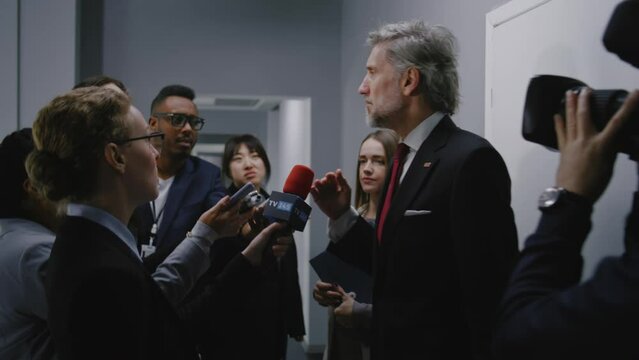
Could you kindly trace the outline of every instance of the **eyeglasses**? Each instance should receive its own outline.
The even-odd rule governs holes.
[[[160,132],[154,132],[152,133],[147,135],[136,137],[116,141],[112,142],[118,145],[121,145],[132,141],[141,140],[143,139],[150,143],[150,139],[155,138],[160,138],[160,140],[164,140],[164,133]]]
[[[201,130],[205,123],[204,119],[194,115],[179,113],[154,113],[153,116],[160,118],[169,118],[171,125],[175,128],[183,128],[188,121],[191,128],[196,131]]]

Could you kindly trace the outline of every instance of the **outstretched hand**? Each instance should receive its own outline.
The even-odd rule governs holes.
[[[346,212],[350,208],[351,189],[348,183],[344,177],[341,170],[338,169],[334,172],[329,172],[321,179],[315,180],[311,188],[310,192],[313,197],[315,202],[324,213],[330,218],[334,220]]]
[[[584,196],[594,203],[601,195],[607,186],[612,175],[613,167],[619,144],[618,138],[621,130],[639,101],[639,91],[635,90],[629,95],[621,107],[614,115],[602,131],[598,132],[591,119],[590,112],[589,99],[592,91],[588,89],[583,89],[578,96],[573,90],[566,92],[566,120],[559,115],[554,116],[557,141],[561,155],[556,177],[557,186],[562,187],[569,191]]]

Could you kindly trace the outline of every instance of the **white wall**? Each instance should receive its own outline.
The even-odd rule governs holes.
[[[0,108],[3,112],[0,116],[0,141],[5,136],[18,128],[18,51],[19,23],[18,0],[0,0],[0,48],[4,50],[0,52],[0,79],[4,79],[0,83]]]
[[[540,74],[560,75],[580,79],[594,88],[605,89],[636,89],[639,71],[605,50],[601,40],[611,14],[619,0],[515,0],[490,13],[487,19],[487,93],[493,96],[486,99],[486,135],[505,158],[512,180],[512,203],[521,244],[535,230],[540,214],[536,206],[537,198],[544,188],[554,185],[559,155],[539,145],[525,141],[521,135],[523,112],[527,87],[531,77]],[[620,154],[610,186],[596,205],[593,217],[593,227],[583,252],[585,258],[584,277],[589,277],[596,265],[603,256],[621,253],[625,217],[630,209],[631,194],[636,188],[636,164]]]
[[[19,128],[31,126],[39,109],[56,95],[70,89],[75,82],[76,8],[76,0],[63,0],[52,2],[33,0],[0,0],[0,45],[2,49],[0,56],[0,106],[2,113],[0,120],[0,138]]]
[[[35,0],[20,0],[20,50],[19,95],[20,127],[31,126],[39,109],[45,105],[55,96],[70,90],[75,83],[76,59],[76,0],[47,1]]]

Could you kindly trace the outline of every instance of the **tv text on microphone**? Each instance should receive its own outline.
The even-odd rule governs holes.
[[[271,222],[287,222],[292,230],[303,231],[310,215],[312,208],[305,201],[311,187],[314,177],[314,172],[309,168],[303,165],[295,165],[292,169],[283,187],[283,192],[272,191],[270,198],[266,202],[264,209],[263,216]]]

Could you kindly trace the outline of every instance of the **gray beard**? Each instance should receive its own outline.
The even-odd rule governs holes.
[[[373,117],[369,114],[367,114],[366,117],[366,122],[369,127],[378,128],[386,128],[390,129],[389,125],[391,124],[391,121],[389,117],[385,116],[379,116]]]

